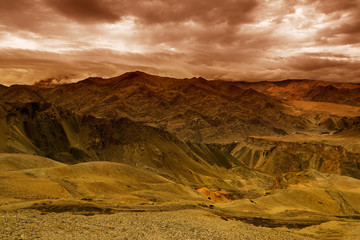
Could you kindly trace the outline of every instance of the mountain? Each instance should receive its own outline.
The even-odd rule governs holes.
[[[105,79],[99,78],[89,78],[74,84],[57,85],[51,88],[43,88],[36,86],[12,86],[0,92],[0,100],[11,102],[46,101],[82,114],[92,115],[97,117],[116,118],[126,117],[137,122],[141,122],[147,125],[164,129],[174,134],[181,139],[198,142],[230,142],[240,140],[252,135],[285,135],[291,133],[317,129],[318,127],[310,121],[308,116],[302,114],[294,115],[288,108],[288,103],[278,96],[269,94],[270,87],[266,89],[260,89],[257,84],[245,84],[241,82],[209,81],[202,78],[178,79],[154,76],[141,72],[130,72],[114,78]],[[265,85],[274,85],[282,83],[266,83]],[[321,125],[318,131],[323,132]]]

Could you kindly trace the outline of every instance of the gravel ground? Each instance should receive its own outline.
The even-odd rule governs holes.
[[[163,212],[140,212],[118,213],[110,215],[98,215],[90,216],[74,215],[70,213],[52,213],[42,214],[38,211],[31,210],[12,212],[4,212],[0,213],[0,239],[75,239],[79,240],[84,239],[88,240],[93,239],[208,239],[292,239],[314,239],[286,229],[273,229],[258,227],[238,221],[229,220],[227,221],[200,210],[187,210]]]

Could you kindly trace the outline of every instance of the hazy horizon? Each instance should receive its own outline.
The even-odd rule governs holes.
[[[297,81],[307,81],[326,82],[335,84],[340,82],[328,80],[306,79],[297,79],[293,78],[274,80],[265,80],[251,81],[231,79],[227,80],[228,79],[208,79],[201,76],[196,76],[185,78],[181,78],[171,77],[163,75],[157,75],[138,70],[123,72],[122,74],[114,76],[107,77],[95,76],[88,77],[80,79],[66,79],[52,78],[42,79],[38,81],[29,83],[4,84],[0,84],[7,87],[15,85],[42,86],[49,85],[54,85],[54,86],[58,85],[71,84],[76,83],[92,78],[98,78],[104,80],[120,77],[126,74],[138,72],[148,75],[156,77],[164,78],[164,79],[168,78],[180,80],[188,80],[196,78],[201,78],[207,81],[214,81],[237,82],[259,83],[264,82],[272,82]],[[360,82],[343,82],[349,84],[360,84]]]

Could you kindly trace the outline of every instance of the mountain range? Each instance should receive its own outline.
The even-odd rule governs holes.
[[[249,219],[266,216],[276,222],[293,221],[307,222],[308,216],[316,215],[322,221],[330,221],[330,217],[359,215],[360,179],[360,84],[327,82],[312,80],[287,80],[276,82],[251,82],[208,80],[202,78],[180,79],[156,76],[137,71],[128,73],[112,78],[90,78],[74,83],[0,86],[0,209],[30,208],[45,211],[64,211],[71,206],[93,206],[87,209],[110,209],[115,212],[124,210],[118,203],[128,204],[127,208],[145,209],[147,205],[160,204],[160,208],[185,207],[204,208],[216,214]],[[304,202],[299,202],[296,196],[302,196]],[[326,209],[326,205],[335,207],[331,210]]]
[[[249,136],[287,135],[298,132],[322,132],[341,128],[340,124],[345,121],[342,116],[307,111],[299,104],[293,105],[299,101],[310,102],[324,102],[349,105],[357,109],[360,105],[360,85],[354,84],[335,83],[307,80],[287,80],[279,82],[268,82],[250,83],[246,82],[208,81],[202,78],[182,79],[175,79],[150,75],[143,72],[129,72],[117,77],[107,79],[97,78],[89,78],[73,84],[38,86],[18,85],[0,88],[0,100],[8,102],[49,102],[59,106],[82,114],[108,118],[121,118],[125,117],[137,122],[163,129],[175,134],[180,139],[195,142],[220,143],[228,143],[244,139]]]

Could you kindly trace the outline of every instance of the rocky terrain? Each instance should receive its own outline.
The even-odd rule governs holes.
[[[252,225],[232,220],[226,221],[216,216],[200,210],[183,210],[174,212],[151,212],[129,213],[120,213],[112,215],[101,215],[89,216],[73,215],[68,213],[54,214],[40,214],[36,211],[23,211],[15,213],[2,213],[0,216],[0,223],[2,227],[0,230],[0,239],[7,239],[116,239],[205,239],[292,239],[313,239],[319,234],[303,233],[295,233],[285,229],[276,230],[256,227]],[[348,236],[355,236],[353,233]]]
[[[1,219],[0,239],[64,239],[80,239],[86,235],[94,239],[111,239],[115,237],[128,239],[356,239],[359,228],[360,206],[360,86],[356,84],[333,83],[310,80],[292,80],[252,83],[243,82],[209,81],[202,78],[178,79],[155,76],[140,72],[130,72],[111,79],[91,78],[75,83],[59,85],[17,85],[0,88],[0,201]]]

